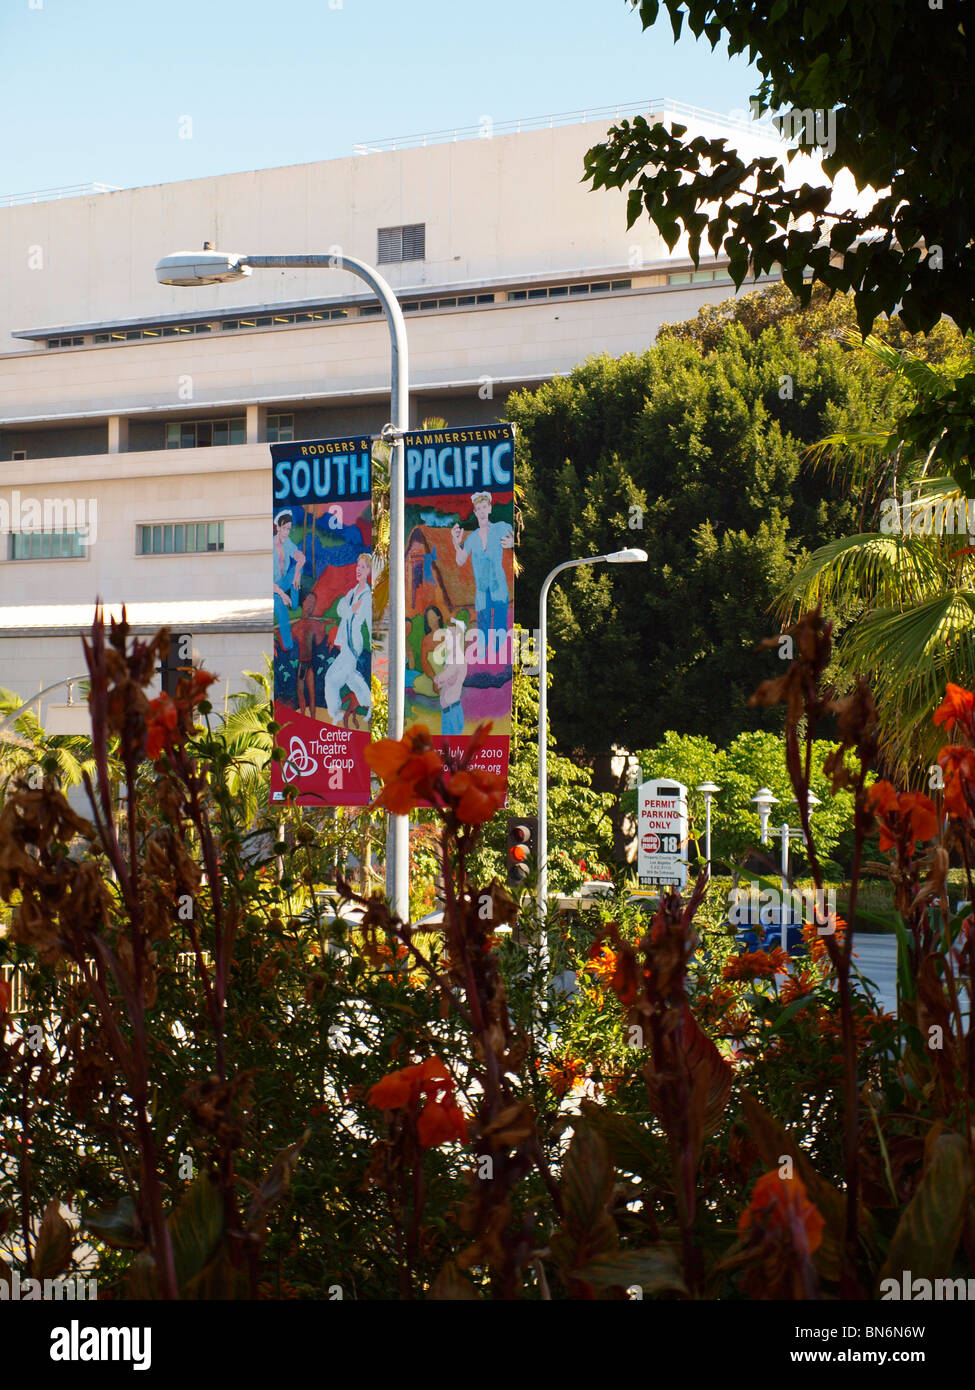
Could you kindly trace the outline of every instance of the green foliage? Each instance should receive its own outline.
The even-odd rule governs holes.
[[[704,239],[713,252],[727,252],[735,285],[780,263],[786,285],[805,304],[813,284],[854,292],[858,322],[865,333],[877,315],[898,308],[911,331],[928,330],[946,313],[964,328],[975,325],[975,223],[968,194],[975,170],[971,145],[955,133],[972,126],[973,103],[971,38],[964,0],[944,0],[937,7],[901,0],[877,7],[864,0],[823,0],[813,8],[799,0],[756,6],[721,0],[632,0],[646,29],[667,12],[676,38],[685,22],[694,35],[748,57],[761,75],[756,99],[762,112],[789,113],[787,157],[739,155],[734,138],[686,138],[686,126],[650,124],[642,115],[611,128],[607,141],[589,151],[584,167],[593,187],[628,188],[628,225],[645,211],[671,248],[685,232],[696,264]],[[787,164],[802,146],[826,149],[821,168],[830,179],[848,169],[858,190],[882,190],[867,211],[832,207],[832,189],[823,179],[789,185]]]
[[[844,343],[851,313],[817,303],[808,315],[785,312],[779,286],[774,294],[751,295],[714,311],[724,321],[673,328],[644,354],[593,358],[533,392],[513,393],[507,414],[518,426],[518,465],[525,487],[516,610],[522,625],[534,626],[533,603],[547,572],[566,558],[640,545],[650,553],[647,565],[580,567],[555,582],[550,601],[552,727],[559,747],[582,759],[617,746],[649,747],[670,728],[686,734],[703,730],[723,744],[742,730],[779,728],[779,712],[747,708],[747,698],[763,677],[774,674],[774,655],[755,656],[755,642],[776,627],[769,613],[805,553],[857,528],[862,494],[803,464],[803,453],[824,435],[873,429],[909,391],[885,364],[866,360]],[[952,339],[946,330],[940,344],[947,353]]]
[[[548,832],[550,892],[571,893],[586,879],[609,876],[613,857],[613,838],[610,811],[616,801],[612,794],[591,791],[591,773],[568,758],[556,754],[550,734],[548,762]],[[508,806],[487,825],[472,859],[472,870],[480,882],[488,882],[494,875],[504,881],[506,869],[506,825],[508,816],[534,813],[537,809],[538,678],[517,667],[514,672]]]
[[[778,804],[773,805],[769,821],[771,831],[787,820],[791,827],[798,826],[798,811],[786,769],[784,741],[776,735],[755,731],[742,733],[725,748],[720,748],[704,735],[679,735],[670,730],[654,748],[639,752],[641,780],[671,776],[688,787],[689,834],[696,842],[699,856],[704,855],[705,797],[695,789],[707,780],[716,783],[722,790],[712,798],[712,862],[740,867],[748,852],[758,848],[760,825],[757,808],[752,799],[761,786],[770,789]],[[853,796],[847,789],[834,794],[821,765],[834,746],[825,740],[813,743],[812,790],[822,803],[812,810],[811,822],[821,856],[834,855],[843,835],[852,826]],[[779,861],[780,842],[776,837],[762,852],[770,860],[770,872]],[[804,859],[801,839],[791,840],[790,862],[799,868]],[[626,805],[636,807],[636,792],[630,792]]]
[[[838,431],[821,440],[811,455],[816,466],[826,465],[844,492],[861,492],[858,526],[818,547],[792,574],[777,604],[783,617],[821,604],[840,634],[829,675],[845,691],[860,677],[869,680],[883,723],[883,752],[887,762],[915,781],[935,757],[942,740],[930,720],[949,683],[968,685],[975,656],[975,578],[967,546],[974,521],[970,514],[973,477],[970,459],[975,430],[975,340],[969,335],[938,365],[872,337],[863,344],[860,355],[884,371],[892,388],[886,412],[873,432]]]

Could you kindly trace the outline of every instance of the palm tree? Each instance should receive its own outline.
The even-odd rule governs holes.
[[[969,452],[971,425],[954,407],[972,396],[972,339],[965,357],[934,367],[871,336],[862,343],[863,352],[889,373],[892,386],[908,404],[896,406],[889,430],[829,435],[809,452],[815,464],[828,464],[852,494],[862,496],[860,533],[830,541],[802,562],[779,600],[778,613],[785,619],[819,603],[835,620],[838,634],[831,673],[840,689],[848,689],[859,675],[870,681],[881,718],[881,755],[892,770],[917,779],[945,740],[930,721],[948,682],[970,687],[975,676],[975,572],[972,543],[975,538],[975,503],[966,503],[965,490],[971,479]],[[951,469],[933,476],[934,467]]]
[[[0,787],[4,787],[11,778],[41,764],[42,760],[53,754],[59,783],[63,787],[79,785],[86,771],[94,778],[95,765],[91,755],[91,740],[86,735],[47,735],[34,709],[26,709],[16,721],[12,729],[0,736]],[[0,724],[21,707],[23,702],[20,696],[0,686]]]

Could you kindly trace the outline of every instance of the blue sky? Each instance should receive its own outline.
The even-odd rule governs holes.
[[[470,125],[489,115],[494,122],[666,96],[717,111],[745,110],[757,82],[747,65],[685,38],[675,47],[667,20],[647,34],[622,0],[339,0],[0,0],[0,52],[3,56],[4,92],[0,122],[0,196],[96,181],[124,187],[350,155],[354,143]]]

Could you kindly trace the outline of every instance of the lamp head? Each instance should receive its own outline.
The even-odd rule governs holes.
[[[778,800],[768,788],[761,788],[751,800],[758,805],[757,806],[760,813],[767,813],[773,804],[776,804]]]
[[[648,561],[648,555],[645,550],[633,548],[629,548],[616,552],[605,555],[605,560],[610,563],[635,563]]]
[[[706,782],[695,789],[706,796],[710,797],[718,793],[722,788],[712,782]]]
[[[197,252],[180,252],[163,257],[154,268],[160,284],[188,287],[208,285],[238,280],[251,274],[251,267],[243,263],[245,258],[237,253],[225,253],[209,249]],[[207,242],[208,249],[213,244]]]

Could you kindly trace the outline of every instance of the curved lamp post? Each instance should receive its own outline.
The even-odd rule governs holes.
[[[405,322],[399,302],[389,284],[369,265],[345,254],[306,254],[260,255],[217,252],[207,243],[203,252],[181,252],[161,258],[156,267],[156,276],[161,284],[191,287],[235,281],[251,274],[253,268],[314,268],[343,270],[359,277],[374,291],[382,306],[391,336],[391,422],[382,430],[382,438],[391,444],[390,475],[389,641],[388,721],[390,738],[402,739],[404,721],[405,669],[404,436],[409,427],[408,354]],[[409,817],[389,815],[386,856],[386,892],[394,911],[406,922],[409,918],[408,847]]]
[[[542,936],[541,946],[543,969],[548,966],[548,945],[543,931],[547,908],[547,598],[552,583],[557,575],[570,568],[604,562],[614,564],[647,562],[648,553],[641,549],[628,548],[617,552],[569,560],[558,565],[548,574],[542,586],[539,601],[539,701],[538,724],[538,844],[537,907]]]

